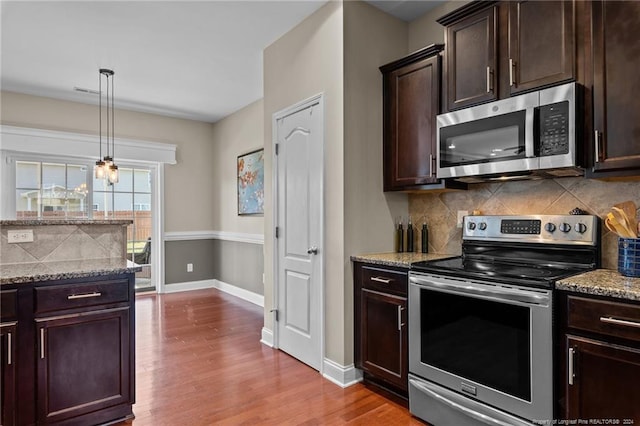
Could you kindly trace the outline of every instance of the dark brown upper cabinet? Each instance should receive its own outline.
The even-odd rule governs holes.
[[[588,177],[603,178],[640,175],[640,79],[638,75],[640,68],[640,39],[637,32],[640,27],[640,2],[632,1],[599,1],[591,3],[591,45],[593,69],[593,128],[589,135],[593,142],[593,167],[586,172]]]
[[[431,45],[401,59],[380,67],[383,77],[383,179],[384,191],[442,189],[452,186],[460,188],[460,184],[453,182],[445,182],[437,179],[435,167],[436,145],[436,117],[440,110],[440,97],[441,59],[440,54],[444,45]]]
[[[574,2],[568,1],[510,1],[498,2],[484,1],[470,3],[439,19],[438,22],[445,26],[445,84],[446,90],[445,109],[450,111],[498,99],[575,79],[576,49]]]
[[[510,94],[515,94],[564,81],[573,79],[575,74],[575,49],[574,6],[572,1],[510,1],[509,6],[509,82]]]
[[[493,6],[457,20],[446,28],[445,35],[445,45],[447,46],[445,71],[446,79],[446,99],[449,111],[488,101],[495,100],[497,96],[497,69],[498,65],[497,56],[497,18],[498,8]]]

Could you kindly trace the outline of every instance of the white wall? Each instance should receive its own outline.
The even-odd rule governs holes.
[[[293,104],[323,92],[325,105],[325,229],[324,259],[325,263],[325,315],[327,319],[325,339],[326,351],[325,356],[339,363],[344,362],[344,258],[344,177],[343,173],[344,155],[343,136],[344,132],[343,95],[343,6],[341,1],[330,1],[293,29],[264,50],[264,84],[265,196],[265,328],[273,330],[272,316],[269,312],[273,301],[273,224],[272,163],[272,118],[273,114]]]
[[[264,101],[260,99],[219,121],[213,124],[213,152],[214,164],[212,180],[209,185],[209,189],[213,198],[213,208],[212,212],[213,230],[238,233],[264,234],[264,221],[263,216],[238,216],[237,201],[237,156],[262,148],[264,144]]]

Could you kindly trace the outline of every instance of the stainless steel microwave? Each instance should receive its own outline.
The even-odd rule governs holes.
[[[437,177],[454,179],[470,183],[483,181],[549,177],[578,176],[584,173],[577,160],[576,145],[576,107],[578,95],[576,82],[562,85],[448,113],[437,116]]]

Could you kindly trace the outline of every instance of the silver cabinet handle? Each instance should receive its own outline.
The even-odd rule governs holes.
[[[307,253],[310,254],[314,254],[314,255],[318,253],[318,248],[314,246],[309,248],[308,247]]]
[[[516,65],[516,64],[511,57],[509,60],[509,76],[510,86],[515,86],[514,69]]]
[[[40,330],[40,358],[43,359],[45,358],[45,330],[46,329],[42,328]]]
[[[594,130],[594,139],[595,157],[594,161],[596,163],[600,162],[600,143],[599,132],[598,130]]]
[[[381,277],[370,277],[371,281],[379,282],[384,284],[388,284],[392,282],[394,280],[390,279],[386,279]]]
[[[401,331],[403,326],[406,324],[402,323],[402,312],[404,309],[399,305],[397,306],[398,322],[398,331]]]
[[[487,93],[490,93],[492,89],[491,72],[491,68],[488,66],[487,65],[486,72],[486,89]]]
[[[10,365],[12,364],[12,333],[8,332],[10,333],[7,333],[7,364]]]
[[[630,321],[626,320],[622,320],[609,317],[601,317],[600,320],[602,322],[617,325],[627,326],[629,327],[640,328],[640,322]]]
[[[569,385],[573,385],[574,383],[574,379],[575,375],[574,370],[574,364],[575,348],[569,348],[568,359],[568,381]]]
[[[96,297],[100,297],[102,293],[98,292],[91,292],[93,293],[78,294],[74,294],[67,296],[68,301],[69,300],[80,299]]]

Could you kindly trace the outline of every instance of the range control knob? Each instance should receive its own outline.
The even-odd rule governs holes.
[[[484,222],[480,222],[478,225],[479,230],[486,230],[487,226],[488,225]]]
[[[469,222],[467,226],[468,229],[470,230],[474,230],[476,229],[476,225],[475,222]]]
[[[563,223],[559,225],[559,230],[564,233],[565,233],[569,232],[572,228],[570,224],[566,223]]]
[[[544,229],[548,232],[553,233],[556,229],[556,225],[553,223],[549,222],[545,224]]]
[[[581,234],[585,233],[587,230],[587,226],[583,223],[577,223],[574,227],[575,231]]]

